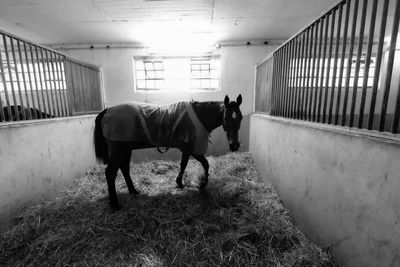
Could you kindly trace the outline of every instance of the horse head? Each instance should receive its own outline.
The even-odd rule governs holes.
[[[226,132],[229,145],[231,151],[236,151],[239,149],[240,145],[238,138],[238,133],[240,128],[240,124],[243,117],[239,107],[242,102],[242,97],[240,94],[235,101],[230,101],[228,96],[225,97],[224,102],[223,123],[222,125],[225,132]]]

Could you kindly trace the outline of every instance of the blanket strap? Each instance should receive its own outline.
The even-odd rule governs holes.
[[[172,142],[172,139],[176,130],[177,127],[183,118],[184,115],[186,114],[188,106],[186,106],[185,110],[179,114],[179,115],[173,126],[168,144],[165,148],[164,146],[164,152],[159,145],[154,142],[149,132],[146,121],[145,121],[144,116],[140,111],[139,113],[139,118],[143,127],[143,129],[147,138],[149,143],[156,148],[159,153],[164,153],[168,151]]]

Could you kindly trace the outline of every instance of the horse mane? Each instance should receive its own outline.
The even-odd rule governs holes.
[[[200,121],[209,132],[222,125],[223,113],[223,102],[221,101],[207,101],[203,102],[193,101],[191,103],[194,110]]]

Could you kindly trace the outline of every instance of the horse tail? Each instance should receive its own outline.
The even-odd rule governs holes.
[[[102,160],[106,165],[109,161],[109,157],[107,144],[104,136],[103,133],[101,125],[101,121],[107,109],[106,109],[97,115],[97,116],[95,120],[94,137],[94,142],[96,158],[99,160]]]

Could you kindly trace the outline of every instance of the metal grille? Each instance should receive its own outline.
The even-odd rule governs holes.
[[[400,12],[400,0],[349,0],[342,1],[289,40],[281,46],[263,63],[256,67],[256,112],[268,112],[271,104],[270,114],[274,116],[338,125],[399,133],[400,107],[400,60],[397,46]],[[257,99],[270,96],[267,100]],[[268,82],[259,82],[266,78]],[[266,64],[267,68],[261,67]]]
[[[88,113],[102,109],[100,71],[95,67],[75,61],[55,51],[22,39],[8,33],[0,32],[0,122],[50,118],[70,116],[79,113]]]

